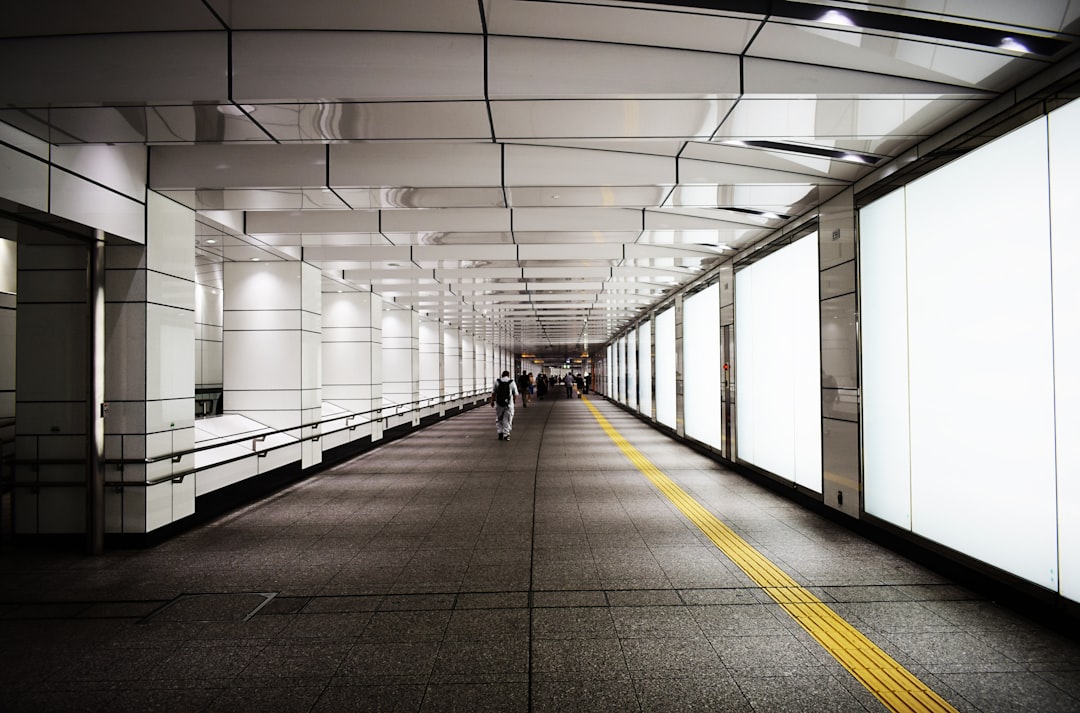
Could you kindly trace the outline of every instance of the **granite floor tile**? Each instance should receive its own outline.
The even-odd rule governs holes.
[[[651,713],[754,713],[754,710],[734,680],[728,676],[716,675],[701,676],[694,672],[682,677],[671,678],[653,677],[643,679],[635,677],[633,684],[642,710]]]
[[[629,713],[641,710],[631,680],[563,680],[558,682],[546,681],[533,682],[532,713],[565,713],[572,710],[576,713],[609,713],[616,711]]]
[[[148,549],[110,551],[102,558],[0,546],[0,711],[315,711],[694,712],[883,711],[880,702],[644,478],[579,403],[560,400],[521,410],[510,445],[490,439],[490,413],[469,412],[382,447]],[[597,407],[673,480],[935,690],[964,713],[1012,710],[1080,710],[1080,645],[1074,638],[1034,622],[724,468],[598,399]]]

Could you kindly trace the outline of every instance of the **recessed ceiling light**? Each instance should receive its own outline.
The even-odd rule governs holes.
[[[253,257],[252,259],[251,257],[251,261],[258,261],[261,259],[257,257]]]
[[[837,10],[829,10],[822,15],[818,20],[819,22],[837,25],[850,26],[854,27],[855,23],[852,19],[843,13]]]
[[[999,48],[1006,50],[1024,53],[1030,53],[1031,51],[1027,46],[1013,37],[1003,37],[999,45]]]
[[[212,239],[207,239],[205,242],[208,244],[215,244],[216,242],[216,240]]]

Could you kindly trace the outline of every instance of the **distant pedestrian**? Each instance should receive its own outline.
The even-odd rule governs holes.
[[[517,386],[509,371],[504,370],[501,376],[494,384],[489,402],[495,410],[498,440],[509,440],[514,416],[515,400],[519,393]]]
[[[573,393],[575,384],[575,380],[573,375],[569,372],[567,372],[563,379],[566,391],[566,399],[573,399]]]

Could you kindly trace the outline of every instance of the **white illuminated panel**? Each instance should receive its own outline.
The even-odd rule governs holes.
[[[607,390],[604,394],[610,396],[615,393],[615,382],[612,381],[612,375],[615,374],[615,348],[608,344],[607,353],[607,362],[604,366],[604,371],[608,373],[604,375],[604,381],[607,386]]]
[[[619,383],[617,387],[619,390],[619,403],[626,404],[626,337],[620,337],[616,349],[616,360],[619,364]]]
[[[1075,201],[1080,192],[1080,101],[1075,101],[1049,115],[1053,286],[1054,361],[1055,365],[1057,449],[1058,532],[1061,595],[1080,602],[1080,436],[1080,336],[1080,234],[1080,227],[1075,218]]]
[[[627,380],[626,403],[632,409],[636,409],[638,404],[638,375],[636,330],[628,333],[626,337]]]
[[[1057,589],[1053,374],[1049,227],[1048,223],[1046,122],[1042,119],[1009,134],[907,186],[909,376],[913,532],[1042,585]]]
[[[720,349],[719,299],[719,283],[713,285],[685,299],[683,315],[684,417],[685,435],[717,448],[722,448],[721,392],[722,384]]]
[[[736,385],[738,441],[737,457],[816,492],[822,491],[820,385],[820,334],[817,238],[816,233],[799,240],[754,264],[736,273]]]
[[[675,430],[677,423],[676,377],[675,308],[669,308],[656,316],[655,380],[656,384],[656,420]]]
[[[1047,172],[1045,121],[1039,121],[985,146],[908,187],[909,330],[913,531],[1035,582],[1056,588],[1056,553],[1054,473],[1053,370],[1046,180]]]
[[[652,349],[650,329],[651,322],[647,321],[639,327],[638,334],[639,395],[639,411],[646,416],[652,417]]]
[[[910,466],[907,319],[907,282],[904,190],[899,190],[864,208],[860,214],[860,300],[863,408],[864,510],[869,513],[906,529],[911,528],[911,475]]]

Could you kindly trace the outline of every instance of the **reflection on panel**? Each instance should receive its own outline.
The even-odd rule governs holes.
[[[626,336],[626,355],[627,365],[625,370],[626,374],[627,382],[626,404],[632,409],[637,409],[638,405],[638,374],[637,331],[632,329]]]
[[[825,503],[853,516],[858,516],[860,504],[859,465],[859,428],[857,423],[825,419],[823,430],[823,468],[824,490],[823,495]]]
[[[821,300],[826,300],[843,295],[852,294],[856,291],[855,270],[855,263],[853,260],[828,269],[823,270],[821,274]]]
[[[686,435],[718,449],[722,447],[722,382],[720,342],[719,303],[719,284],[714,284],[704,290],[684,299],[683,328],[684,406],[684,426]]]
[[[821,302],[821,379],[823,389],[856,388],[858,384],[857,361],[857,335],[856,298],[855,293]],[[854,417],[858,409],[854,407],[848,417]]]

